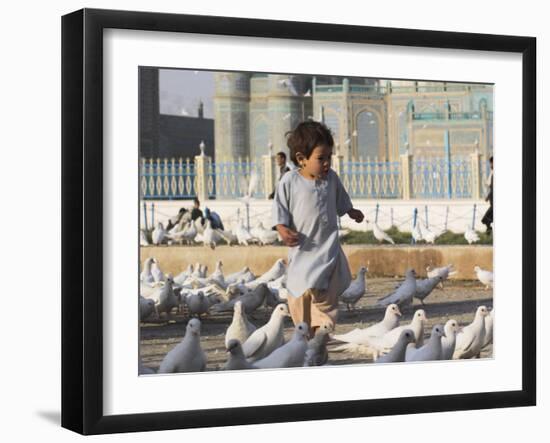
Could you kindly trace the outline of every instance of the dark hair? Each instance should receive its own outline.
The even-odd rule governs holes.
[[[491,156],[489,160],[492,164],[493,161],[493,156]]]
[[[200,202],[198,198],[196,196],[194,199],[193,197],[193,202],[200,206]]]
[[[283,157],[286,161],[287,156],[286,158],[286,153],[282,151],[281,151],[277,153],[276,156],[279,156]]]
[[[322,123],[313,121],[301,122],[293,131],[286,132],[287,140],[287,145],[290,151],[290,157],[293,163],[297,166],[299,166],[296,155],[298,153],[303,154],[308,160],[316,146],[327,146],[331,148],[334,146],[334,141],[330,129]]]

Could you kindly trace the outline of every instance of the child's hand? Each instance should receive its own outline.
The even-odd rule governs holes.
[[[357,223],[361,223],[364,219],[364,215],[363,214],[360,210],[353,208],[346,214],[350,215],[348,216],[357,222]]]
[[[276,228],[281,237],[284,244],[288,246],[294,246],[298,245],[298,233],[283,225],[277,225]]]

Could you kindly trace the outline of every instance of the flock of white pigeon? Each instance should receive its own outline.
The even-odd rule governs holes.
[[[206,370],[207,356],[201,346],[201,317],[224,312],[233,312],[232,319],[226,330],[225,341],[228,357],[223,369],[228,370],[275,368],[327,365],[329,361],[328,342],[332,339],[343,343],[333,351],[348,350],[353,352],[370,354],[377,363],[468,358],[479,357],[481,351],[492,342],[494,309],[490,311],[484,306],[478,306],[473,322],[462,329],[454,318],[433,327],[430,338],[424,344],[424,326],[428,317],[423,309],[416,310],[409,325],[400,325],[401,310],[412,304],[414,297],[422,303],[433,290],[456,271],[451,265],[434,269],[427,268],[427,279],[417,279],[414,269],[408,270],[403,281],[389,294],[379,299],[376,306],[385,307],[385,314],[382,320],[364,329],[355,329],[343,335],[333,335],[329,327],[323,326],[317,330],[314,337],[309,339],[309,329],[306,323],[297,324],[291,340],[284,342],[284,320],[290,316],[286,302],[288,295],[285,288],[286,266],[281,258],[267,271],[257,278],[248,267],[229,275],[224,275],[222,262],[218,260],[214,272],[208,276],[207,267],[200,264],[190,265],[177,276],[162,273],[158,260],[152,257],[146,259],[140,277],[140,320],[170,318],[174,310],[185,313],[189,318],[183,340],[167,353],[159,366],[158,373],[197,372]],[[350,311],[366,293],[366,267],[360,267],[356,278],[341,296],[340,300]],[[267,324],[257,327],[249,321],[248,316],[258,309],[272,309]],[[488,288],[493,286],[493,273],[475,266],[475,271],[479,281]],[[156,372],[140,363],[140,373],[147,374]]]
[[[165,229],[162,222],[158,222],[151,235],[153,245],[169,244],[202,244],[213,249],[220,243],[225,243],[229,245],[236,244],[247,246],[252,244],[269,245],[282,241],[276,231],[264,227],[263,223],[259,221],[249,231],[240,219],[234,230],[224,230],[212,228],[210,221],[206,220],[204,227],[197,218],[194,222],[191,218],[189,213],[183,216],[180,221],[168,230]],[[429,244],[434,244],[437,238],[447,231],[443,229],[429,228],[424,224],[418,221],[410,233],[415,242],[423,241]],[[395,244],[395,242],[387,232],[380,228],[377,222],[366,221],[367,227],[371,226],[374,237],[380,244],[384,242]],[[477,232],[468,225],[464,233],[464,237],[469,244],[479,242],[480,238]],[[145,230],[140,230],[140,246],[150,246]],[[344,229],[339,232],[340,236],[346,235],[349,231]]]

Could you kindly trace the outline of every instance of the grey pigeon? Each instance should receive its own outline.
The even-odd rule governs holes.
[[[295,327],[295,331],[290,341],[275,350],[266,357],[260,360],[255,362],[254,366],[261,369],[270,368],[278,368],[299,367],[303,366],[306,352],[308,348],[308,341],[307,341],[309,330],[307,323],[301,322]]]
[[[237,272],[225,276],[225,281],[228,285],[236,282],[239,281],[244,274],[249,271],[249,269],[246,265],[244,268]]]
[[[160,365],[158,373],[200,372],[205,370],[206,366],[206,356],[201,347],[200,340],[200,336],[201,324],[200,320],[193,318],[188,321],[185,335],[180,343],[167,353]]]
[[[401,333],[397,341],[389,353],[383,355],[376,360],[376,363],[382,363],[405,362],[405,354],[407,349],[407,345],[415,342],[415,336],[412,330],[406,329],[401,331]]]
[[[164,287],[160,290],[159,295],[157,309],[158,313],[166,312],[168,316],[169,316],[173,308],[177,307],[179,305],[179,301],[174,292],[173,287],[173,279],[171,275],[168,275],[166,279]]]
[[[154,283],[154,278],[151,272],[151,268],[153,263],[155,259],[152,257],[150,257],[145,260],[143,269],[140,275],[140,281],[147,284],[151,284]]]
[[[161,244],[165,237],[166,233],[162,223],[160,221],[155,228],[152,233],[152,239],[154,244],[157,245]]]
[[[212,312],[217,312],[232,311],[234,306],[237,301],[241,301],[244,311],[248,314],[250,314],[263,304],[270,291],[265,283],[260,283],[255,289],[248,293],[226,302],[216,304],[211,308]]]
[[[377,337],[381,337],[391,330],[398,326],[402,314],[396,304],[391,304],[386,308],[383,320],[364,329],[357,328],[345,334],[339,335],[335,335],[333,338],[339,341],[345,342],[353,346],[344,345],[335,349],[336,350],[347,350],[359,345],[366,345],[369,338]]]
[[[209,300],[207,299],[202,291],[197,292],[199,293],[190,293],[186,298],[186,302],[189,312],[189,316],[199,316],[203,314],[207,313],[210,306]]]
[[[416,281],[416,291],[413,297],[421,301],[422,305],[425,305],[424,300],[435,288],[438,285],[442,282],[443,279],[440,275],[435,277]]]
[[[361,267],[358,272],[356,279],[352,281],[349,287],[340,295],[340,300],[347,305],[347,310],[350,311],[350,304],[355,310],[355,305],[359,300],[365,293],[366,289],[365,276],[368,270],[366,267]]]
[[[314,337],[309,340],[304,362],[304,366],[321,366],[326,364],[328,360],[328,355],[327,344],[330,337],[331,327],[326,324],[322,324],[317,330]]]
[[[456,336],[460,329],[458,322],[453,319],[451,319],[446,322],[444,329],[445,331],[445,337],[441,338],[442,344],[442,353],[441,360],[451,360],[455,349],[456,341]]]
[[[184,271],[183,271],[174,278],[174,282],[177,284],[182,284],[193,274],[194,270],[193,264],[189,264],[186,270]]]
[[[248,362],[245,357],[240,341],[236,339],[230,339],[226,346],[229,356],[227,361],[223,366],[222,370],[234,370],[255,369],[255,366]]]
[[[139,304],[140,320],[142,321],[146,319],[154,312],[156,312],[154,300],[145,298],[143,296],[139,296]]]
[[[243,310],[241,301],[237,301],[234,306],[234,312],[232,322],[228,328],[226,332],[225,339],[225,344],[229,349],[229,342],[234,339],[238,340],[240,343],[244,343],[248,338],[256,329],[254,325],[248,321],[246,314]]]
[[[248,360],[252,362],[259,360],[267,356],[284,343],[284,318],[290,316],[288,308],[285,304],[280,304],[274,309],[268,322],[263,326],[257,329],[250,336],[243,344],[243,351]]]
[[[442,355],[442,345],[441,341],[442,337],[445,337],[444,325],[438,324],[432,328],[432,332],[430,338],[426,344],[419,348],[415,348],[413,343],[409,344],[406,350],[405,361],[425,361],[440,360]]]
[[[387,306],[390,304],[394,303],[401,307],[412,303],[413,298],[416,293],[416,274],[413,268],[406,271],[405,278],[404,282],[392,293],[386,296],[379,299],[377,303],[378,306]]]
[[[485,322],[484,318],[488,315],[488,309],[484,306],[479,306],[476,311],[475,317],[472,323],[462,329],[462,331],[457,334],[456,341],[455,351],[453,355],[453,359],[466,359],[476,357],[480,352],[485,339]]]

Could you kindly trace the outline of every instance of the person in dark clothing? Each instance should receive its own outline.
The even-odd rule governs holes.
[[[220,215],[213,211],[210,211],[208,207],[205,207],[204,213],[205,219],[210,221],[211,223],[211,227],[214,229],[219,229],[224,230],[224,227]]]
[[[200,209],[200,203],[199,199],[195,197],[193,200],[194,203],[193,208],[191,212],[191,220],[194,221],[199,218],[201,219],[201,224],[204,224],[204,218],[203,213]]]
[[[279,168],[279,175],[276,182],[275,187],[276,188],[283,175],[287,172],[291,170],[290,169],[286,164],[286,154],[282,151],[276,154],[276,159],[277,165]],[[274,198],[275,190],[269,195],[268,199],[272,199]]]
[[[489,183],[488,184],[488,192],[487,196],[485,200],[489,202],[489,207],[482,219],[482,223],[486,226],[486,233],[492,233],[493,213],[493,158],[491,155],[490,160],[490,166],[491,170],[490,175],[488,179]]]

